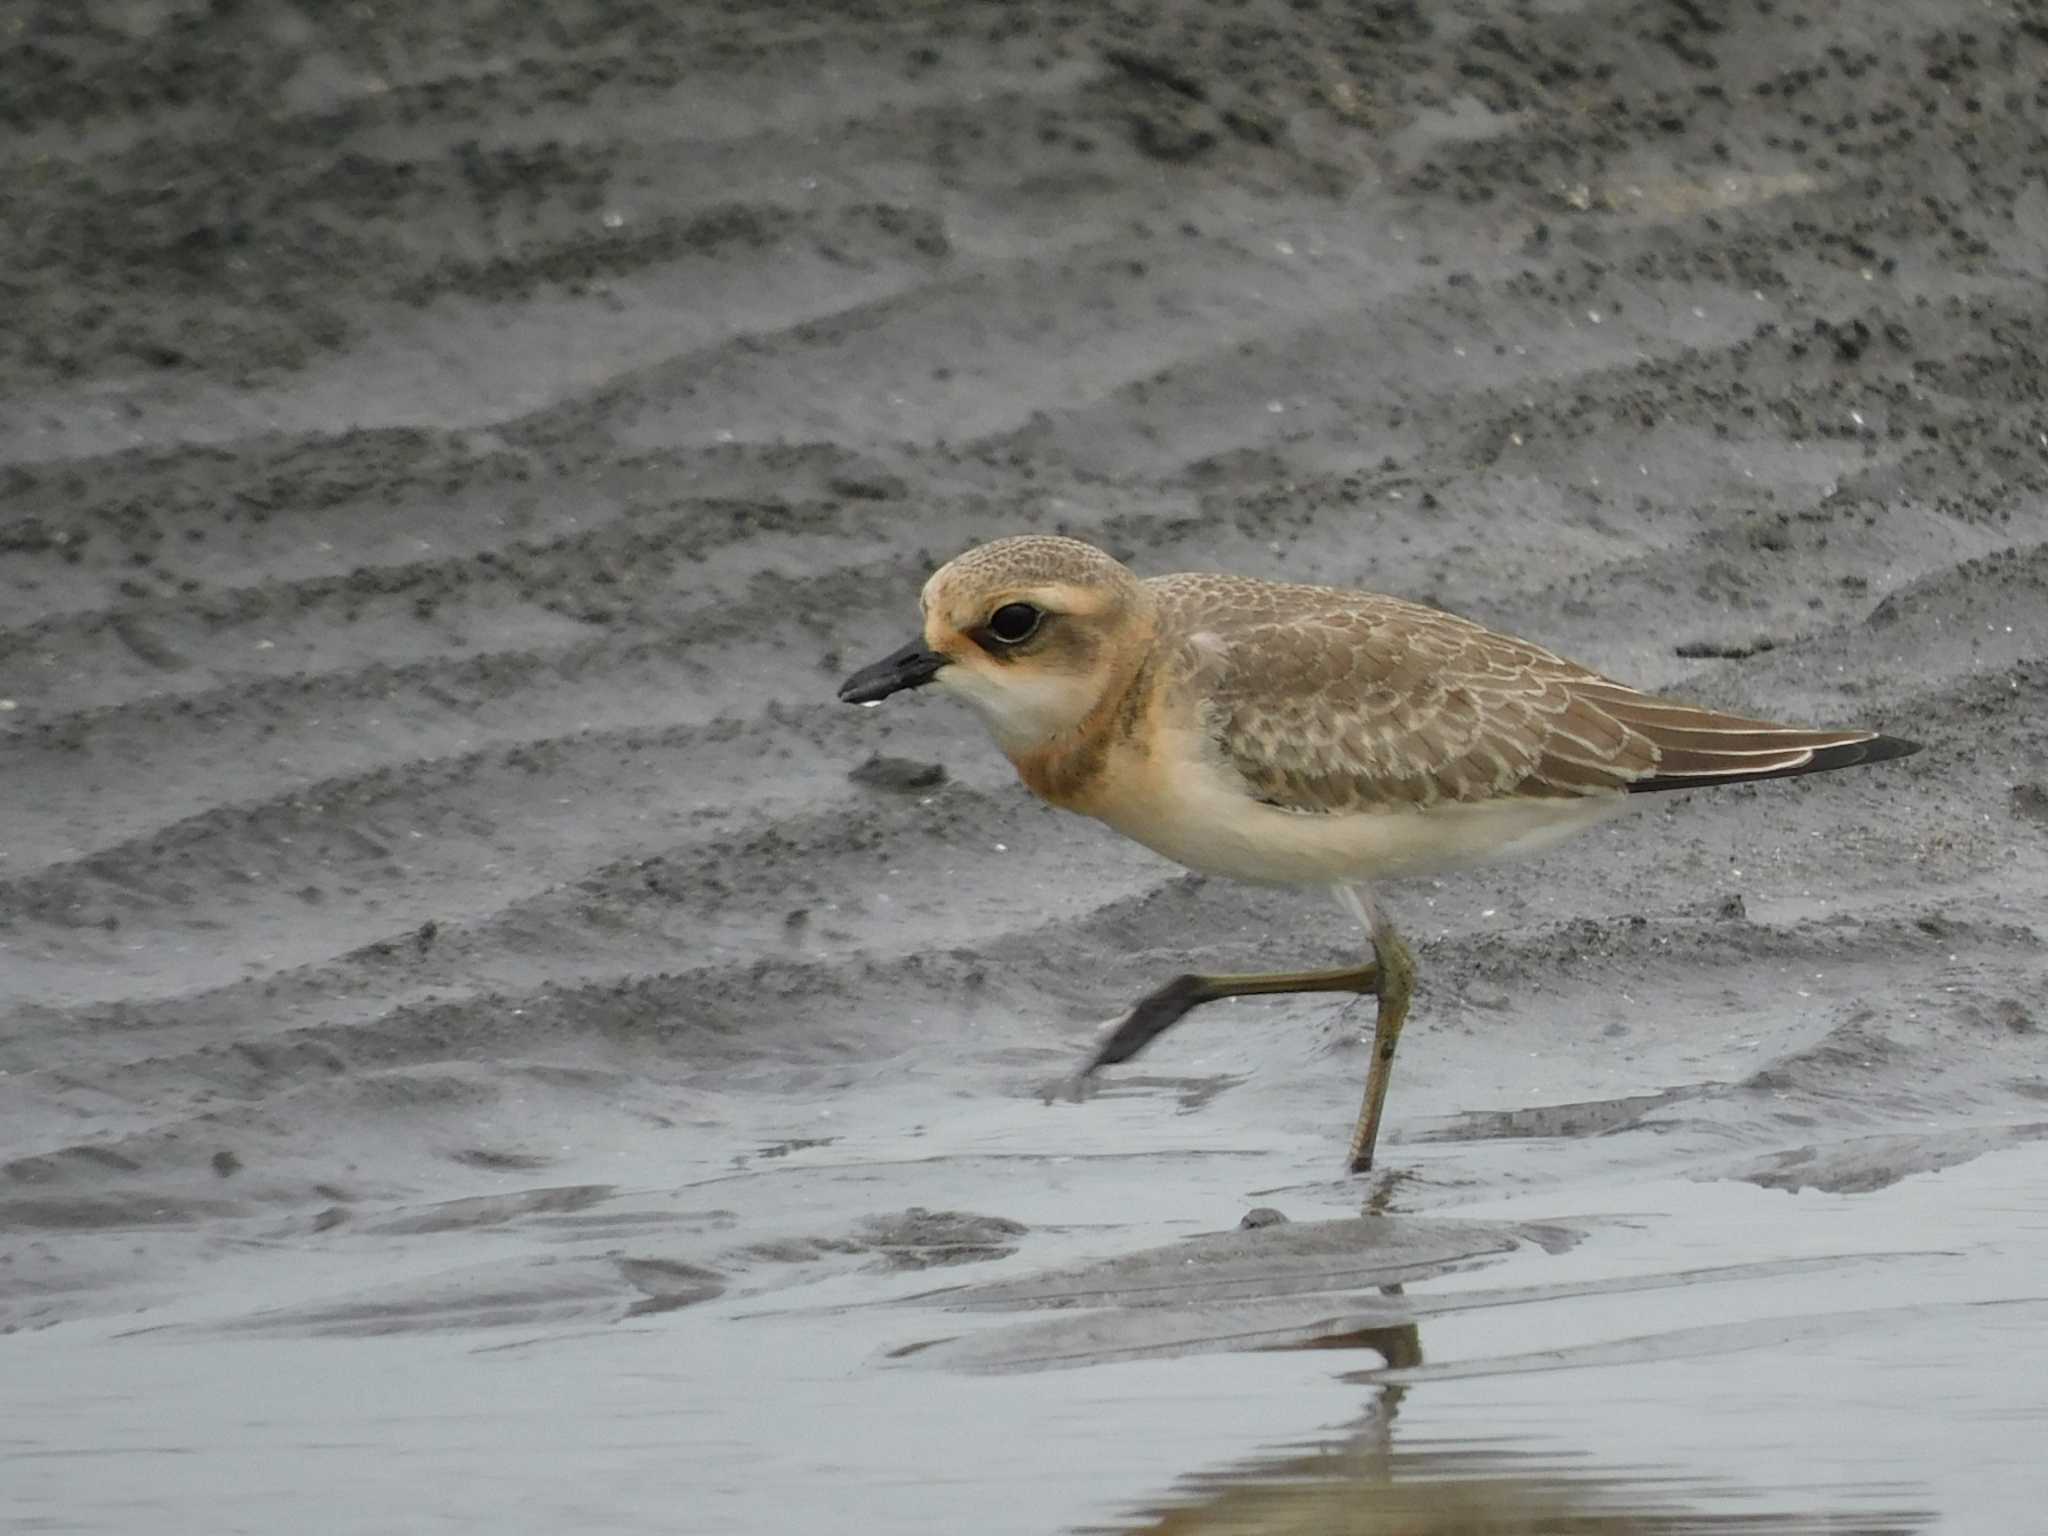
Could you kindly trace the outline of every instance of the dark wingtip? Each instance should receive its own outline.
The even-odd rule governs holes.
[[[1845,759],[1841,766],[1847,766],[1851,762],[1872,763],[1910,756],[1923,750],[1923,743],[1907,739],[1885,735],[1879,735],[1860,745],[1861,757],[1853,759]]]
[[[1817,749],[1809,763],[1794,771],[1795,775],[1870,764],[1908,756],[1921,750],[1921,744],[1910,740],[1878,734],[1866,740]]]
[[[1869,738],[1815,748],[1809,760],[1796,766],[1770,769],[1757,772],[1698,772],[1657,774],[1626,785],[1630,793],[1671,791],[1714,787],[1792,777],[1903,758],[1923,750],[1920,742],[1880,734]]]

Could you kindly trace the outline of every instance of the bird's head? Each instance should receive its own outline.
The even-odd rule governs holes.
[[[838,692],[842,701],[872,705],[893,693],[934,683],[964,698],[982,715],[1001,746],[1013,753],[1031,750],[1080,725],[1124,669],[1125,658],[1148,640],[1152,612],[1143,587],[1125,566],[1094,546],[1059,536],[1027,536],[1002,539],[970,550],[933,573],[922,592],[923,630],[920,638],[847,679]]]

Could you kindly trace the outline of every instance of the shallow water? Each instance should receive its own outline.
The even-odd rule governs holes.
[[[1041,1310],[991,1286],[1000,1271],[1049,1296],[1044,1270],[1010,1261],[885,1278],[854,1271],[789,1291],[580,1327],[419,1328],[371,1310],[340,1338],[274,1323],[266,1337],[211,1325],[235,1300],[217,1293],[138,1333],[120,1318],[11,1339],[0,1421],[12,1519],[21,1530],[220,1530],[229,1487],[238,1526],[270,1530],[318,1510],[322,1530],[589,1527],[625,1531],[768,1533],[845,1523],[891,1531],[1525,1529],[1475,1523],[1474,1498],[1603,1530],[1863,1530],[2022,1531],[2047,1490],[2038,1445],[2048,1406],[2048,1227],[2037,1200],[2048,1149],[2026,1147],[1852,1197],[1684,1181],[1586,1187],[1462,1210],[1449,1243],[1421,1217],[1336,1246],[1356,1263],[1315,1290],[1287,1260],[1243,1266],[1219,1304],[1217,1271],[1177,1245],[1093,1295],[1107,1306]],[[1064,1204],[1113,1199],[1131,1167],[1084,1175],[1033,1166],[1024,1181],[1055,1185]],[[1297,1220],[1244,1238],[1306,1237],[1324,1202],[1278,1196]],[[1353,1525],[1299,1524],[1310,1496],[1341,1503]],[[1390,1295],[1369,1281],[1374,1263],[1429,1270]],[[264,1291],[287,1290],[305,1262],[275,1255]],[[1101,1251],[1104,1233],[1080,1222],[1054,1246]],[[1502,1252],[1489,1235],[1540,1218],[1535,1235]],[[1214,1185],[1154,1195],[1194,1211]],[[1357,1323],[1391,1307],[1421,1314],[1413,1324]],[[1136,1339],[1149,1357],[1108,1359]]]

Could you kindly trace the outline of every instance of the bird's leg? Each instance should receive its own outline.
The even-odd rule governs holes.
[[[1251,995],[1344,991],[1377,994],[1378,1008],[1372,1059],[1359,1118],[1354,1129],[1348,1157],[1350,1172],[1365,1172],[1371,1169],[1396,1047],[1412,996],[1415,968],[1413,955],[1367,891],[1347,884],[1336,886],[1337,893],[1368,931],[1376,958],[1361,966],[1316,971],[1235,975],[1181,974],[1149,994],[1119,1021],[1078,1072],[1046,1092],[1078,1095],[1087,1079],[1101,1068],[1131,1059],[1194,1008],[1223,998]]]
[[[1315,971],[1237,975],[1181,974],[1146,996],[1120,1021],[1076,1076],[1086,1078],[1101,1067],[1127,1061],[1196,1006],[1230,997],[1269,994],[1346,991],[1364,994],[1377,990],[1378,966],[1370,962],[1362,966]]]
[[[1337,888],[1340,897],[1366,925],[1375,952],[1378,1006],[1372,1058],[1361,1108],[1349,1147],[1348,1170],[1360,1174],[1371,1169],[1395,1052],[1411,998],[1415,972],[1413,955],[1369,894],[1347,884]]]

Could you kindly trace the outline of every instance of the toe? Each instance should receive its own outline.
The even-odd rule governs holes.
[[[1062,1101],[1079,1103],[1087,1097],[1092,1066],[1080,1069],[1056,1079],[1044,1086],[1040,1092],[1041,1101],[1048,1105]]]

